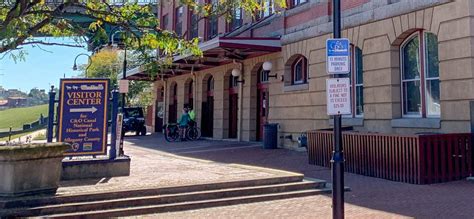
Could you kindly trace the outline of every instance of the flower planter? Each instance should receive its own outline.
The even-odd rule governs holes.
[[[69,145],[64,143],[50,143],[48,144],[32,144],[16,146],[0,146],[0,197],[11,197],[42,194],[55,194],[61,177],[63,153],[69,148]]]

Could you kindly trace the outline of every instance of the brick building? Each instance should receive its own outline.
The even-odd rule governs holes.
[[[164,1],[160,7],[159,14],[163,28],[172,30],[186,38],[201,37],[204,57],[200,59],[189,57],[175,57],[174,68],[166,70],[171,76],[157,78],[154,85],[156,103],[153,107],[153,124],[158,132],[163,123],[176,121],[184,105],[193,106],[204,136],[220,139],[234,138],[245,141],[261,140],[264,122],[279,123],[280,146],[295,147],[297,138],[302,131],[331,128],[332,122],[326,112],[325,82],[328,77],[326,72],[325,41],[332,36],[331,0],[291,0],[287,9],[283,10],[273,7],[271,0],[263,0],[271,8],[255,17],[236,9],[232,20],[228,21],[223,17],[211,17],[199,20],[188,8],[172,1]],[[474,47],[472,40],[474,32],[474,0],[342,0],[343,36],[349,38],[352,44],[352,115],[343,118],[343,125],[352,126],[355,130],[385,133],[404,133],[437,132],[448,133],[469,131],[470,110],[469,101],[474,99],[473,85]],[[142,79],[146,75],[137,68],[128,73],[130,79]],[[270,72],[264,71],[262,67],[264,62],[273,64]],[[233,71],[241,74],[238,78],[231,76]]]

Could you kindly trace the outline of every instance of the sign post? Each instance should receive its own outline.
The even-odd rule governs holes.
[[[60,142],[66,142],[71,144],[71,149],[65,152],[65,156],[71,156],[94,155],[107,155],[107,114],[109,90],[109,79],[61,79],[60,86],[61,90],[59,100],[59,119],[58,138]]]
[[[327,41],[327,69],[329,74],[333,74],[333,79],[328,79],[328,84],[336,87],[327,87],[327,91],[328,95],[334,95],[334,101],[340,100],[339,95],[342,95],[344,92],[338,89],[338,85],[343,83],[342,82],[338,74],[346,74],[350,72],[350,62],[349,41],[346,39],[341,39],[341,4],[340,0],[333,0],[333,27],[334,39]],[[332,181],[333,185],[332,192],[332,214],[334,219],[344,219],[344,162],[342,142],[342,135],[341,128],[342,124],[341,119],[341,110],[336,114],[334,114],[334,149],[331,162],[332,164]],[[339,105],[327,102],[327,104],[342,110],[344,108],[339,108]],[[336,89],[330,92],[331,89]],[[335,95],[338,95],[337,100]]]

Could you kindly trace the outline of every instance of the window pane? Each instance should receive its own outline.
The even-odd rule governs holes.
[[[363,93],[363,86],[356,86],[356,115],[362,115],[364,112],[364,108],[363,104],[364,100]]]
[[[356,84],[363,84],[363,69],[362,50],[357,47],[355,49],[355,53],[356,75]]]
[[[426,99],[427,103],[427,107],[428,115],[435,116],[441,115],[440,114],[440,94],[439,79],[435,79],[433,80],[428,80],[427,83],[427,95]]]
[[[301,81],[302,79],[302,70],[303,72],[302,65],[302,61],[300,61],[300,63],[299,61],[295,67],[295,75],[294,77],[295,81]]]
[[[403,78],[404,80],[411,79],[420,78],[419,66],[420,62],[419,57],[419,37],[417,36],[410,40],[404,47],[402,52],[403,58]]]
[[[428,78],[437,77],[439,77],[439,69],[438,48],[438,43],[437,36],[431,33],[426,33],[425,35],[426,51],[426,64],[427,70],[426,74]]]
[[[403,82],[403,102],[404,106],[403,113],[406,114],[419,114],[421,111],[421,101],[420,92],[419,81],[410,81],[408,82]]]

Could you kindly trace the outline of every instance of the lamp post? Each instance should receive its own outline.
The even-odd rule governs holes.
[[[272,69],[273,65],[272,64],[270,61],[266,61],[262,64],[263,74],[264,74],[269,78],[277,78],[277,74],[270,75],[270,73]],[[268,124],[269,106],[270,106],[269,99],[269,92],[267,89],[265,112],[265,123]]]
[[[125,42],[124,44],[124,55],[123,64],[122,75],[122,79],[124,80],[126,79],[127,63],[127,50]],[[123,30],[119,30],[117,31],[116,31],[112,34],[111,35],[109,41],[110,41],[112,46],[114,46],[114,38],[115,34],[122,32],[124,32]],[[122,93],[122,110],[125,108],[126,104],[126,94],[124,93]]]
[[[331,161],[332,165],[332,180],[333,184],[332,195],[332,215],[334,219],[344,219],[344,158],[342,142],[342,133],[341,129],[342,125],[341,119],[342,119],[341,115],[334,115],[334,149],[332,159]],[[333,34],[335,39],[341,38],[341,0],[333,0]],[[339,78],[339,75],[334,75],[334,78]]]
[[[74,60],[74,64],[72,68],[75,72],[78,69],[77,64],[77,58],[81,56],[87,56],[88,58],[88,64],[85,70],[85,75],[86,79],[88,77],[87,72],[87,71],[90,66],[92,62],[91,56],[85,53],[80,53],[82,54],[78,54],[75,58]]]

